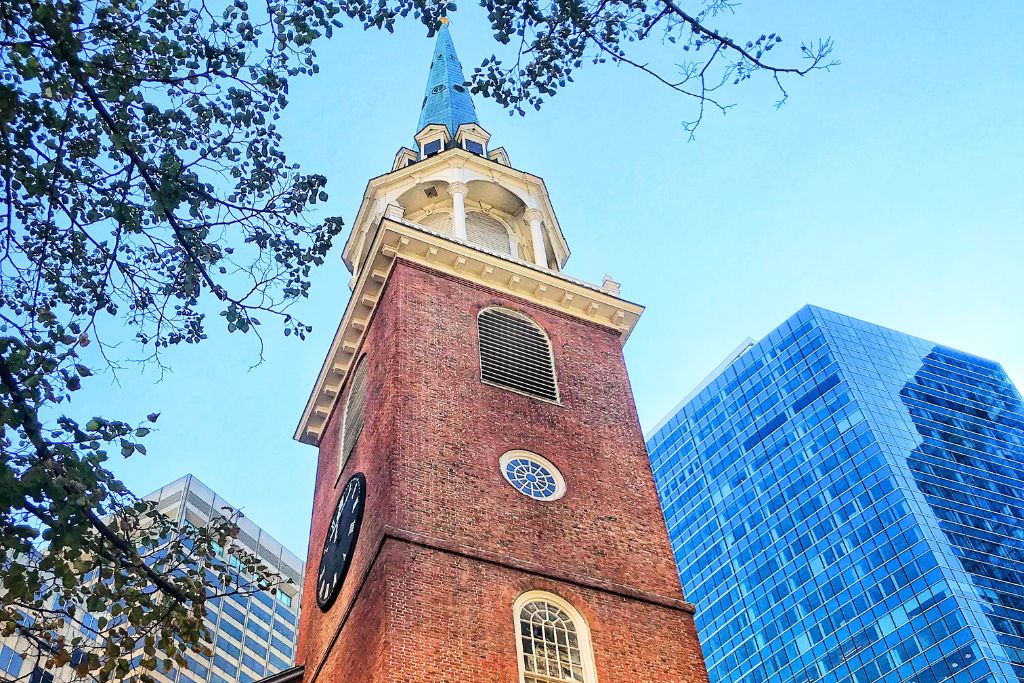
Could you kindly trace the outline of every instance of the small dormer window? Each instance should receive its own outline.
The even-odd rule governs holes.
[[[423,144],[423,157],[429,157],[442,151],[442,139],[433,139]]]
[[[491,150],[488,155],[488,158],[497,163],[506,166],[511,167],[511,163],[505,150],[503,147],[499,147]]]
[[[451,138],[450,134],[446,126],[442,124],[429,124],[419,131],[415,137],[420,150],[419,154],[421,160],[438,154],[444,151]]]
[[[467,123],[459,126],[456,132],[455,139],[458,145],[463,149],[473,154],[480,156],[486,156],[486,150],[490,135],[481,127],[475,123]]]
[[[420,159],[419,153],[409,148],[403,147],[399,149],[394,160],[392,170],[394,171],[411,165]]]

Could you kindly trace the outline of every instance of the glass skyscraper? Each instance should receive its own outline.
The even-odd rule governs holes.
[[[815,307],[805,307],[761,341],[739,352],[677,408],[649,438],[648,445],[684,591],[697,607],[697,623],[712,683],[737,683],[826,681],[840,683],[1024,682],[1024,410],[1020,395],[997,363]]]

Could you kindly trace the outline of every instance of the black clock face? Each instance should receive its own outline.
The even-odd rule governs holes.
[[[361,472],[352,476],[345,485],[331,520],[324,546],[317,579],[317,603],[322,611],[327,611],[333,603],[348,571],[360,528],[365,500],[366,480]]]

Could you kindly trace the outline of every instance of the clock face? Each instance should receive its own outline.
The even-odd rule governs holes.
[[[365,476],[361,473],[356,473],[347,481],[331,520],[324,546],[317,579],[317,603],[322,611],[327,611],[333,603],[347,574],[359,532],[364,508],[366,484]]]

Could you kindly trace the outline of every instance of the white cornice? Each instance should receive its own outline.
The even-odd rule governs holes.
[[[425,266],[617,331],[624,344],[642,312],[643,307],[616,297],[596,286],[517,259],[506,257],[428,230],[410,222],[384,217],[379,222],[363,267],[354,285],[352,295],[305,408],[294,436],[297,441],[317,445],[343,386],[348,371],[360,348],[386,282],[396,261],[400,259]]]

